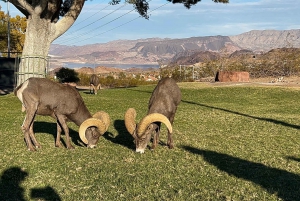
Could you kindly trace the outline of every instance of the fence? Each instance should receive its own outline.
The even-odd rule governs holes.
[[[20,84],[26,80],[31,77],[46,77],[47,73],[48,73],[50,57],[49,56],[35,55],[24,55],[20,57],[19,56],[16,60],[15,67],[15,86],[19,85]]]

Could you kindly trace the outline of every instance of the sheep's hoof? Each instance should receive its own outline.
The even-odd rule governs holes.
[[[36,151],[36,149],[32,147],[28,147],[28,150],[31,151]]]
[[[55,146],[56,147],[60,148],[63,147],[61,143],[59,142],[60,143],[56,143]]]
[[[74,149],[75,149],[74,146],[71,145],[66,148],[71,150]]]

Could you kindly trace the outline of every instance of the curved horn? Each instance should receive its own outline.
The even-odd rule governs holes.
[[[136,116],[136,112],[134,108],[130,108],[126,111],[125,115],[124,120],[125,118],[125,126],[128,132],[132,135],[133,135],[133,134],[136,129],[136,125],[135,120]]]
[[[171,134],[172,132],[172,126],[168,118],[165,116],[159,113],[153,113],[144,117],[140,122],[138,126],[137,135],[140,136],[142,135],[150,124],[154,122],[160,122],[165,124]]]
[[[107,113],[103,111],[100,111],[96,112],[93,116],[93,117],[101,120],[105,123],[106,127],[105,126],[105,131],[107,131],[110,124],[110,118],[108,114],[109,113]]]
[[[82,141],[86,144],[88,144],[88,140],[86,139],[85,132],[88,127],[94,126],[98,128],[101,134],[104,134],[106,131],[106,126],[104,122],[99,119],[95,118],[90,118],[86,120],[80,125],[79,130],[79,135]]]

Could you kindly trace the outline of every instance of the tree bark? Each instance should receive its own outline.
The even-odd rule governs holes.
[[[51,23],[44,19],[42,19],[37,15],[32,15],[27,21],[27,29],[25,35],[25,41],[23,50],[22,55],[20,59],[19,71],[17,72],[18,76],[18,80],[17,85],[21,84],[30,77],[45,77],[46,75],[49,62],[48,52],[50,47],[51,41],[50,39],[54,32],[50,30],[55,29],[55,25]]]
[[[85,0],[73,0],[68,12],[60,19],[58,19],[58,14],[61,8],[62,0],[51,0],[53,1],[43,0],[36,1],[28,0],[10,0],[11,3],[27,17],[27,28],[25,34],[25,39],[24,46],[19,66],[16,73],[17,83],[16,87],[31,77],[45,77],[47,73],[49,62],[49,58],[48,54],[51,43],[69,29],[75,21],[82,10]]]

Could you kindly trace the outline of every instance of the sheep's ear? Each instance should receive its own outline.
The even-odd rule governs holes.
[[[134,139],[137,139],[136,130],[135,130],[132,135]]]
[[[82,123],[79,128],[79,135],[82,141],[86,144],[88,144],[88,140],[86,138],[85,133],[88,128],[94,126],[98,128],[101,135],[103,135],[106,131],[106,127],[105,122],[104,122],[97,118],[89,118]]]
[[[134,108],[130,108],[126,111],[125,115],[124,120],[125,118],[125,126],[128,132],[135,138],[136,136],[136,126],[137,126],[135,122],[136,114],[136,112]]]

